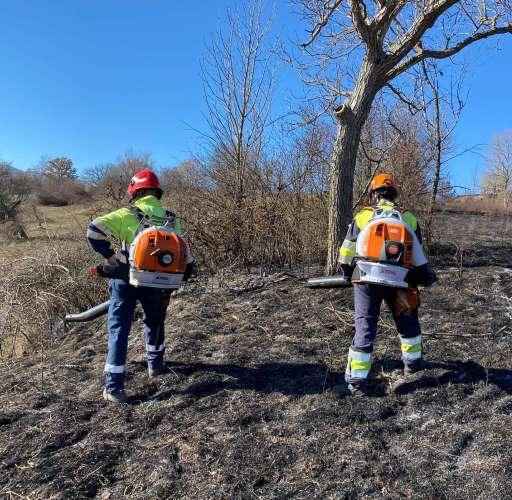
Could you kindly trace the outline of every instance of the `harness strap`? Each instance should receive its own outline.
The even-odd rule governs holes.
[[[131,205],[128,208],[133,215],[139,220],[139,224],[141,224],[145,221],[150,222],[153,218],[158,219],[162,221],[168,221],[174,223],[176,218],[176,214],[168,210],[165,210],[165,217],[155,216],[150,216],[146,214],[139,208],[135,206]]]

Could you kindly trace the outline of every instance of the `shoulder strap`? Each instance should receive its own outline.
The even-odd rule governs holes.
[[[145,214],[140,208],[131,205],[129,208],[130,212],[138,219],[139,223],[139,227],[142,226],[142,227],[152,225],[163,225],[174,224],[176,220],[176,214],[169,210],[165,210],[165,217],[157,216],[153,216]]]
[[[130,211],[139,221],[140,223],[145,217],[145,215],[143,211],[137,207],[132,205],[131,204],[128,208]]]
[[[139,208],[135,206],[129,206],[129,209],[132,214],[133,215],[137,218],[138,222],[136,233],[138,233],[144,229],[150,226],[150,218]]]
[[[135,206],[131,205],[128,208],[132,214],[136,216],[139,220],[141,220],[147,217],[145,213],[139,208]],[[167,210],[165,210],[166,218],[176,218],[176,214],[171,211]]]
[[[172,220],[176,219],[176,214],[171,211],[167,210],[166,211],[166,216],[168,219],[172,219]]]

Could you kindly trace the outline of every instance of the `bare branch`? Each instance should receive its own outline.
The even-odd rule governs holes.
[[[399,98],[400,101],[407,105],[410,110],[412,110],[410,114],[414,114],[414,112],[420,112],[422,108],[418,106],[404,95],[404,93],[399,90],[390,83],[386,83],[386,87],[389,88],[394,95]]]
[[[500,34],[512,33],[512,24],[507,24],[506,26],[498,27],[480,32],[472,35],[459,42],[453,46],[442,50],[434,50],[422,49],[417,54],[406,59],[392,70],[386,74],[387,79],[390,80],[403,73],[416,64],[428,58],[441,59],[450,57],[456,54],[469,45],[478,41]]]
[[[378,31],[385,32],[392,18],[396,17],[400,11],[406,4],[408,0],[391,0],[393,1],[383,2],[381,9],[377,13],[374,20],[374,23]]]
[[[393,66],[399,61],[403,59],[418,43],[426,31],[433,26],[437,19],[452,6],[458,3],[459,0],[443,0],[436,2],[432,2],[430,9],[426,10],[420,17],[416,18],[410,27],[403,36],[391,48],[388,64]]]
[[[312,44],[325,26],[326,26],[330,18],[335,11],[341,4],[343,0],[335,0],[333,4],[329,6],[327,11],[320,21],[316,25],[312,31],[310,39],[306,42],[300,45],[303,48],[305,48]]]
[[[366,45],[369,46],[375,45],[373,44],[372,35],[367,20],[367,16],[366,7],[363,0],[348,0],[351,7],[352,18],[355,26],[362,39],[364,40]]]

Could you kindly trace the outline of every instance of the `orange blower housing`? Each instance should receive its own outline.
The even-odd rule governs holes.
[[[144,230],[137,235],[130,249],[130,283],[135,286],[140,286],[177,289],[182,281],[186,266],[187,244],[179,235],[172,231],[153,226]]]
[[[393,264],[409,268],[413,267],[413,257],[414,241],[413,236],[404,224],[395,224],[382,221],[372,225],[364,235],[364,239],[362,243],[364,259],[371,261],[389,264]]]
[[[401,212],[397,210],[386,210],[378,207],[366,226],[362,229],[357,238],[356,245],[356,265],[351,282],[374,284],[399,288],[409,288],[406,278],[411,268],[420,266],[428,262],[418,239],[415,234],[403,219]]]

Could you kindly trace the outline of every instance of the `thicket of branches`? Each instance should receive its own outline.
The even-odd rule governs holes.
[[[319,116],[295,126],[276,120],[273,105],[276,76],[273,69],[278,65],[268,36],[270,24],[264,20],[262,2],[255,1],[228,13],[228,25],[215,36],[203,63],[203,73],[208,129],[204,136],[205,150],[195,160],[186,162],[165,175],[165,184],[172,204],[183,217],[203,260],[213,267],[226,263],[248,266],[259,264],[296,264],[325,260],[327,249],[330,162],[336,146],[336,123],[332,116]],[[368,203],[368,185],[379,169],[390,171],[402,186],[402,203],[411,209],[424,210],[434,205],[437,195],[448,196],[451,190],[441,171],[442,157],[449,150],[450,123],[442,123],[439,136],[430,133],[436,114],[433,110],[434,92],[424,89],[427,81],[435,91],[437,82],[430,67],[414,80],[420,100],[415,106],[403,96],[394,102],[383,99],[376,103],[364,128],[357,155],[352,211]],[[436,163],[436,151],[441,151],[441,155]],[[438,101],[437,116],[442,112]]]
[[[294,0],[310,30],[302,44],[303,51],[296,55],[295,59],[304,81],[316,98],[313,119],[326,113],[332,114],[336,118],[337,130],[329,177],[329,216],[327,273],[335,271],[338,249],[352,215],[353,203],[353,188],[363,128],[377,100],[388,95],[417,108],[418,101],[408,94],[409,81],[429,65],[445,60],[450,61],[468,46],[503,34],[512,33],[512,9],[509,1],[493,0],[474,1],[445,0],[410,2],[398,0],[383,1],[379,0]],[[436,95],[435,79],[426,74],[425,85]],[[440,100],[433,95],[434,104]]]

